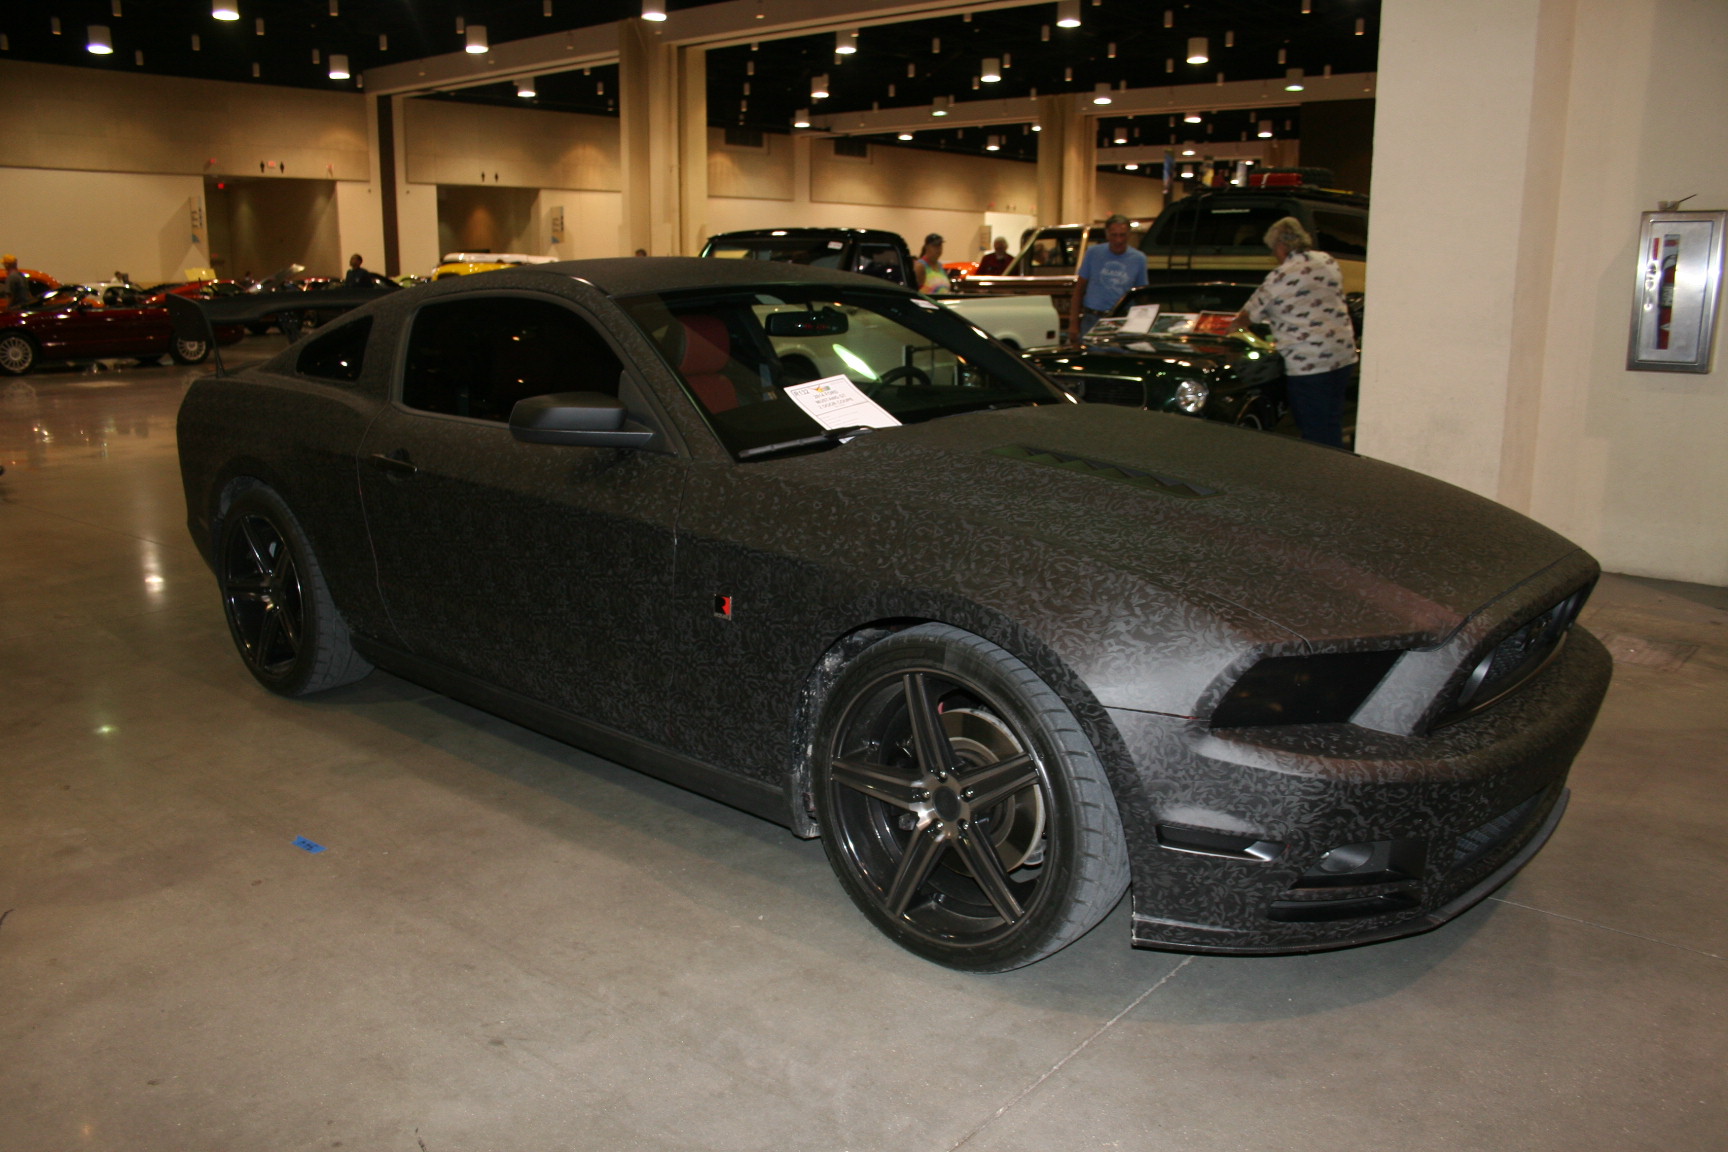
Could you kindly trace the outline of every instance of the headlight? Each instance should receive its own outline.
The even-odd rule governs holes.
[[[1212,727],[1347,722],[1385,675],[1401,653],[1397,650],[1263,658],[1243,674],[1216,708],[1211,719]]]
[[[1184,379],[1178,384],[1175,394],[1176,405],[1183,411],[1192,414],[1197,414],[1202,410],[1209,396],[1209,388],[1203,381],[1189,379]]]

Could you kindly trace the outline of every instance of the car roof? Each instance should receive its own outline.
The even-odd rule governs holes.
[[[880,279],[809,266],[776,262],[686,257],[621,257],[617,258],[566,261],[530,266],[533,272],[562,274],[586,282],[610,295],[620,296],[703,288],[787,284],[837,284],[856,288],[865,286],[902,294],[911,293]],[[469,279],[480,285],[485,277],[506,275],[502,273],[482,273]],[[519,268],[507,270],[516,275],[529,269]]]
[[[776,239],[818,239],[845,236],[857,239],[884,238],[899,241],[904,240],[899,234],[888,230],[847,227],[791,227],[787,228],[764,228],[737,230],[715,234],[709,240]]]

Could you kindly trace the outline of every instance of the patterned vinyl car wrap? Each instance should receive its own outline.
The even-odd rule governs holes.
[[[328,325],[314,341],[349,338],[357,365],[347,381],[308,373],[308,340],[254,370],[196,381],[181,407],[179,438],[190,530],[223,582],[242,656],[248,653],[246,593],[232,574],[236,507],[296,547],[301,586],[314,563],[333,612],[300,621],[309,630],[338,618],[362,660],[785,825],[801,836],[827,835],[822,794],[845,765],[821,751],[869,692],[859,686],[900,636],[959,637],[1028,671],[1043,714],[1073,717],[1076,756],[1097,758],[1116,814],[1099,826],[1125,846],[1135,945],[1225,953],[1291,952],[1344,946],[1432,929],[1494,890],[1542,845],[1564,809],[1566,775],[1605,693],[1611,667],[1601,644],[1573,622],[1599,568],[1565,538],[1506,508],[1425,476],[1356,455],[1189,418],[1075,402],[956,318],[930,317],[938,343],[952,324],[965,361],[1012,377],[1028,398],[750,456],[642,319],[641,302],[862,292],[849,305],[903,308],[908,292],[837,272],[727,261],[637,259],[564,263],[478,275],[399,291]],[[610,360],[565,364],[569,393],[610,387],[644,440],[638,448],[528,442],[505,420],[421,412],[402,402],[417,314],[439,303],[477,299],[548,303],[582,318],[624,366],[620,382]],[[989,680],[952,672],[975,693],[942,724],[975,761],[1010,758],[1017,743],[1043,773],[1056,769]],[[996,951],[1002,926],[962,930],[918,923],[908,946],[955,966],[994,970],[1036,959],[1082,931],[1022,955]],[[925,828],[942,826],[928,779],[881,841],[911,855]],[[1021,793],[1021,827],[1061,847],[1062,790]],[[1022,846],[1012,862],[1035,899],[1043,849]],[[913,913],[879,892],[875,916],[890,934]],[[870,873],[864,865],[849,886],[868,914]],[[960,817],[1001,831],[1011,820],[979,812]],[[995,899],[1010,929],[1016,904]]]

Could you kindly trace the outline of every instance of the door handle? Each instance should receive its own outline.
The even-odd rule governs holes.
[[[373,453],[368,459],[371,465],[394,477],[415,475],[418,468],[411,463],[408,452],[404,449],[398,449],[389,454]]]

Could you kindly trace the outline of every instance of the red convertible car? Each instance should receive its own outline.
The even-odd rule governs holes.
[[[91,291],[77,286],[58,289],[29,304],[0,311],[0,373],[16,376],[28,373],[44,361],[93,360],[111,358],[134,358],[146,364],[157,364],[165,354],[181,365],[201,362],[209,355],[209,342],[177,338],[167,310],[162,304],[106,305]],[[219,326],[215,331],[218,343],[231,344],[241,338],[244,330],[237,326]]]

